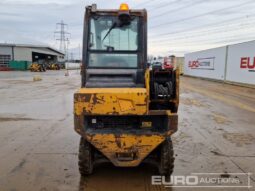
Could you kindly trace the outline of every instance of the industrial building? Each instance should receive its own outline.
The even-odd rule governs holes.
[[[55,49],[48,46],[38,45],[15,44],[12,44],[0,43],[0,68],[8,68],[9,66],[9,62],[13,60],[18,61],[39,62],[45,62],[43,63],[52,62],[63,62],[65,54]]]

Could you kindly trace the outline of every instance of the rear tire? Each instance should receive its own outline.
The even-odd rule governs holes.
[[[171,176],[172,172],[173,174],[174,164],[174,159],[175,161],[174,155],[173,146],[171,138],[167,138],[162,144],[160,149],[159,164],[159,173],[162,175],[167,176]]]
[[[91,144],[82,137],[81,137],[80,141],[79,152],[78,159],[79,157],[79,162],[78,162],[80,174],[83,176],[84,176],[92,174],[93,170],[93,152]]]

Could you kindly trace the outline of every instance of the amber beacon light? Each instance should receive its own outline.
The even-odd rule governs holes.
[[[128,4],[124,3],[123,2],[120,6],[120,11],[129,11],[129,9]]]

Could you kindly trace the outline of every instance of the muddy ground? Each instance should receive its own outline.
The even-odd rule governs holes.
[[[181,95],[179,111],[179,131],[173,136],[175,156],[175,164],[174,175],[189,175],[193,173],[217,173],[217,177],[234,177],[241,181],[237,186],[247,186],[247,176],[232,173],[252,173],[250,183],[253,187],[249,189],[240,187],[232,188],[225,187],[221,188],[213,188],[207,187],[201,188],[173,187],[155,186],[151,185],[151,175],[157,175],[157,169],[149,164],[145,164],[135,168],[117,168],[108,163],[97,166],[93,175],[86,178],[81,178],[78,171],[77,156],[79,137],[73,130],[72,99],[74,91],[80,86],[80,77],[78,71],[72,71],[68,77],[64,76],[64,71],[48,71],[44,73],[16,72],[0,72],[0,191],[72,191],[76,190],[97,191],[129,191],[190,190],[254,190],[255,181],[255,89],[247,88],[186,77],[181,78]],[[42,76],[42,81],[33,82],[33,75],[38,75]]]

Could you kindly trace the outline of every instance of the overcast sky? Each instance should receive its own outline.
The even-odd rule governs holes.
[[[171,54],[182,55],[187,52],[191,52],[250,40],[255,40],[255,0],[127,0],[123,2],[128,3],[130,8],[146,8],[149,16],[148,31],[149,53],[155,55],[167,55]],[[47,0],[0,0],[0,42],[14,43],[47,44],[58,49],[59,45],[54,36],[54,32],[56,29],[56,23],[62,20],[68,24],[68,30],[71,34],[70,45],[70,52],[73,52],[76,58],[79,56],[78,46],[82,44],[82,34],[83,18],[85,6],[93,3],[97,4],[98,8],[118,8],[123,1],[111,0]]]

